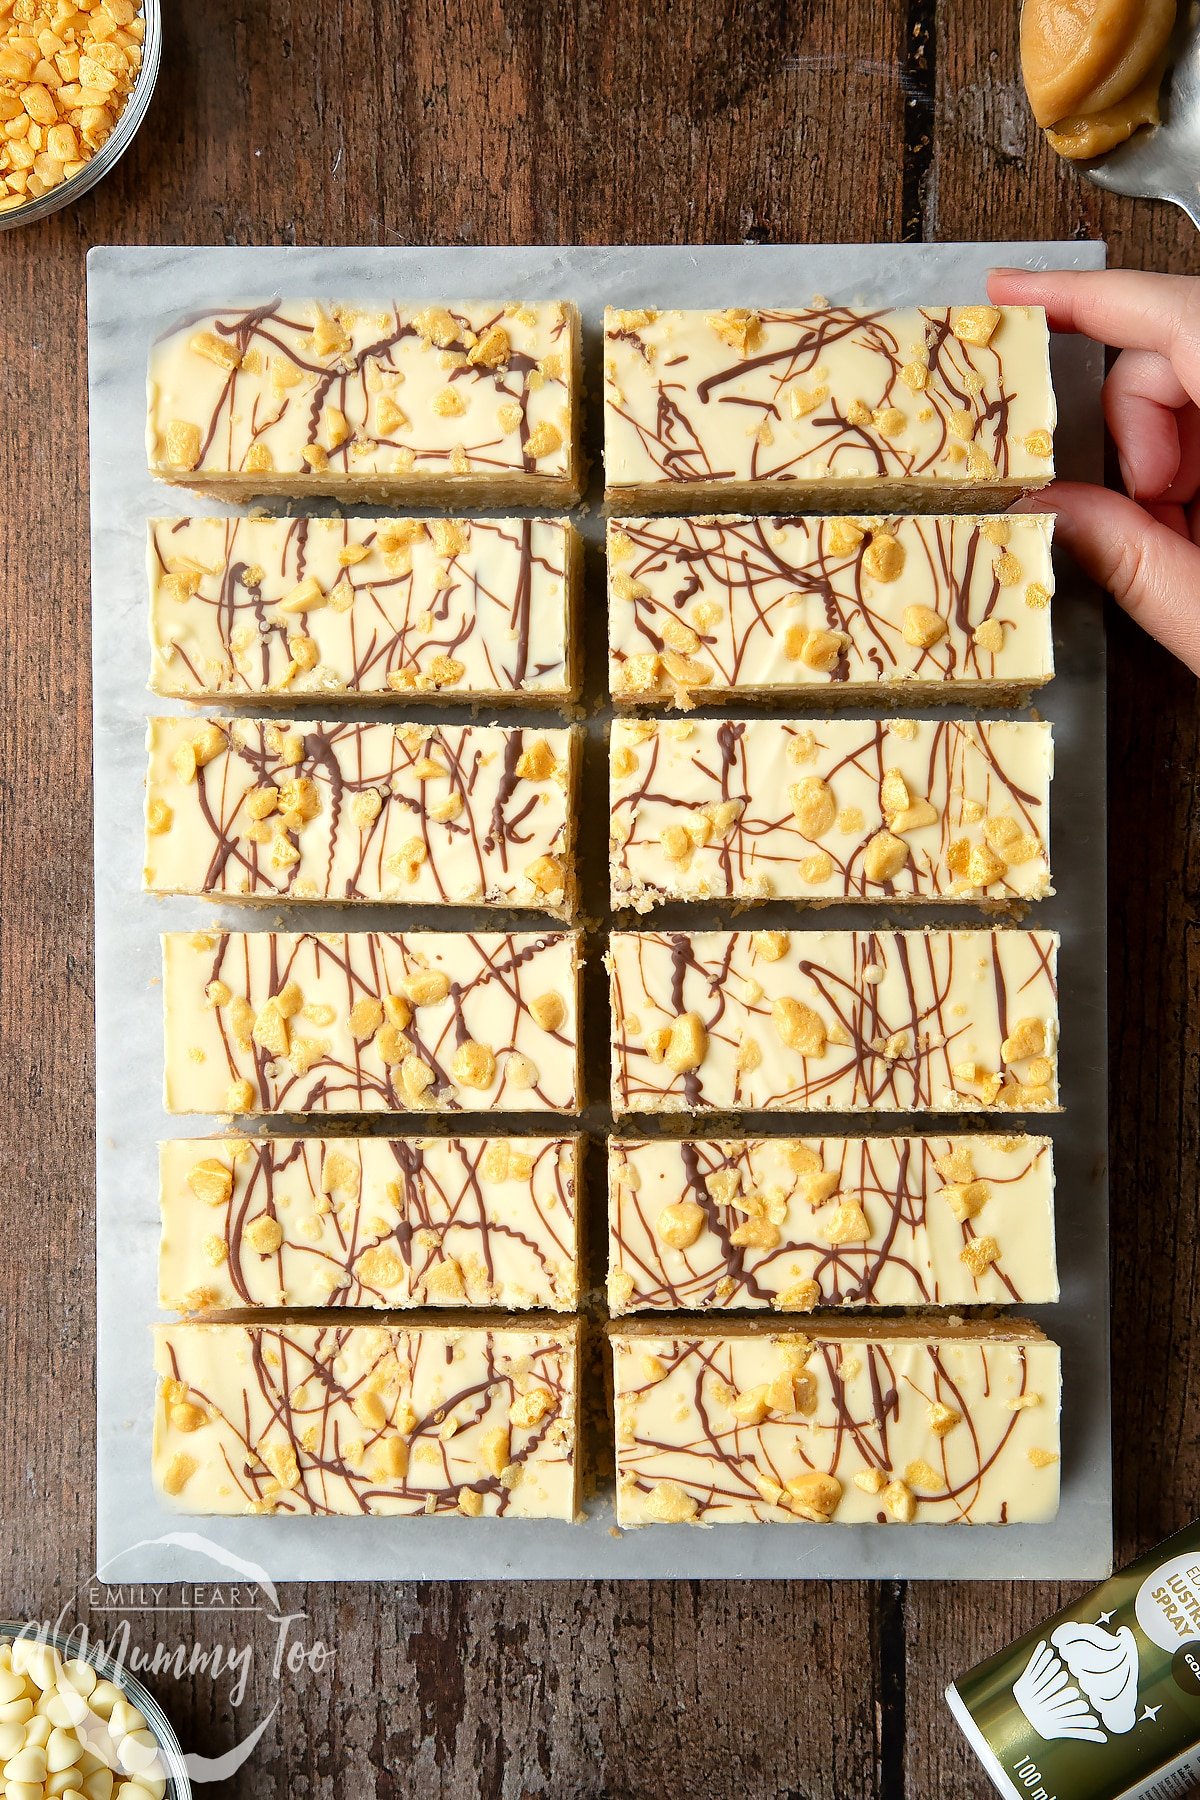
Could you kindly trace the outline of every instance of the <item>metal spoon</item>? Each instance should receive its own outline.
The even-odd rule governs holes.
[[[1107,190],[1135,197],[1160,198],[1176,204],[1200,229],[1200,8],[1185,4],[1176,35],[1177,52],[1162,94],[1162,123],[1139,129],[1128,141],[1102,157],[1077,164],[1086,179]]]

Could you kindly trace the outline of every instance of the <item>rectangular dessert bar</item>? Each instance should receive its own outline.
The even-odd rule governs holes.
[[[510,1324],[417,1318],[354,1324],[308,1316],[269,1325],[184,1323],[156,1327],[153,1479],[164,1505],[188,1514],[373,1515],[451,1514],[573,1520],[578,1510],[577,1418],[579,1322],[535,1316]]]
[[[160,1145],[159,1303],[167,1310],[200,1313],[255,1307],[405,1308],[459,1306],[571,1311],[579,1299],[581,1139],[574,1138],[312,1137],[177,1140]]]
[[[607,310],[605,317],[605,460],[607,500],[613,508],[679,512],[698,508],[839,510],[852,507],[987,511],[1052,480],[1056,409],[1051,383],[1047,324],[1042,309],[936,306],[890,310],[817,305],[806,308],[713,311]]]
[[[158,478],[227,500],[273,495],[444,506],[572,504],[580,495],[583,474],[579,447],[580,331],[577,309],[561,301],[355,304],[292,298],[249,307],[228,306],[174,323],[153,345],[149,362],[147,452],[150,470]]]
[[[1050,725],[1034,721],[705,719],[614,720],[610,737],[610,877],[612,905],[646,911],[669,900],[788,900],[823,906],[840,901],[969,902],[1002,909],[1050,894],[1049,805],[1053,752]]]
[[[738,931],[613,933],[609,955],[613,1041],[612,1106],[617,1114],[724,1110],[923,1112],[927,1111],[1058,1110],[1056,1060],[1058,1033],[1056,933],[1006,929],[950,931]]]
[[[291,1114],[398,1111],[575,1113],[583,1103],[578,1050],[581,943],[579,933],[246,933],[213,931],[167,933],[162,939],[165,1036],[164,1108],[168,1113]]]
[[[576,892],[574,845],[579,735],[571,729],[377,722],[294,723],[185,716],[149,720],[144,886],[147,891],[276,903],[281,900],[454,906],[484,904],[572,914]]]
[[[816,1317],[801,1331],[768,1324],[722,1322],[720,1330],[646,1322],[613,1329],[618,1525],[681,1523],[700,1525],[765,1522],[970,1524],[1039,1523],[1055,1517],[1059,1495],[1060,1352],[1034,1325],[1018,1320],[969,1324],[930,1318],[861,1324]]]
[[[773,517],[706,517],[609,520],[608,529],[609,683],[618,706],[662,702],[680,706],[742,695],[818,699],[823,706],[887,703],[889,688],[905,703],[966,702],[976,697],[1015,703],[1053,678],[1050,602],[1054,591],[1050,515],[1007,516]]]
[[[568,521],[552,519],[200,518],[153,519],[147,528],[152,687],[159,694],[184,700],[294,703],[296,695],[329,698],[556,702],[576,697],[580,682],[573,623],[582,574],[580,538]]]
[[[609,1309],[615,1314],[643,1311],[758,1309],[805,1313],[826,1306],[952,1306],[1058,1300],[1053,1207],[1053,1150],[1047,1137],[960,1136],[691,1139],[612,1139],[609,1144]]]

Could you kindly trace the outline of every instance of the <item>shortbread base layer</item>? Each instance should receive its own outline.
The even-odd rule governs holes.
[[[902,924],[920,928],[923,914],[931,905],[944,906],[952,910],[967,907],[983,916],[1014,923],[1026,917],[1032,901],[1015,897],[1008,899],[981,898],[967,894],[934,896],[890,895],[885,902],[890,912],[896,911]],[[774,903],[785,903],[801,912],[817,914],[836,906],[878,906],[881,900],[875,895],[839,894],[822,897],[798,895],[783,891],[770,895],[739,894],[732,897],[713,895],[710,899],[753,912],[762,906]],[[639,920],[665,906],[688,906],[708,903],[710,896],[664,895],[654,889],[633,884],[627,893],[611,898],[613,912]],[[1053,896],[1055,889],[1049,885],[1034,898],[1039,899]],[[562,914],[568,921],[572,915]]]
[[[246,907],[257,913],[265,909],[278,911],[281,905],[318,905],[352,915],[361,908],[402,904],[406,910],[427,920],[427,928],[432,927],[433,915],[447,908],[469,907],[494,910],[498,915],[511,913],[520,915],[523,929],[531,918],[543,916],[568,925],[574,922],[577,909],[576,885],[573,874],[566,882],[564,901],[558,906],[488,893],[460,898],[453,896],[435,901],[417,902],[370,898],[356,899],[319,895],[307,899],[291,895],[250,894],[199,890],[157,885],[142,890],[157,897],[198,899],[210,905]]]
[[[578,468],[570,477],[451,475],[433,478],[421,475],[345,477],[335,473],[246,475],[172,469],[152,467],[154,477],[168,485],[232,503],[246,503],[260,498],[305,501],[311,498],[332,498],[348,503],[411,507],[434,507],[448,511],[510,507],[568,507],[578,503],[583,493],[584,472]]]
[[[448,694],[435,692],[424,694],[406,692],[400,696],[386,691],[323,687],[309,691],[297,682],[283,692],[219,689],[185,692],[156,681],[151,691],[161,697],[182,701],[197,708],[238,705],[275,713],[296,712],[299,704],[330,704],[348,700],[363,708],[396,708],[399,700],[405,708],[433,704],[444,706],[449,702],[472,710],[497,707],[513,709],[557,706],[578,699],[578,688],[538,688],[518,691],[480,688]]]
[[[715,1131],[724,1119],[732,1130],[741,1122],[743,1112],[789,1111],[798,1113],[873,1110],[892,1119],[897,1112],[910,1111],[924,1119],[925,1115],[994,1115],[982,1100],[944,1097],[935,1104],[900,1108],[879,1106],[873,1109],[827,1107],[819,1104],[785,1107],[777,1103],[742,1109],[731,1106],[691,1107],[683,1096],[669,1095],[651,1105],[622,1104],[613,1108],[626,1130],[637,1117],[664,1114],[691,1116],[708,1133]],[[1020,1113],[1051,1115],[1062,1113],[1063,1107],[1056,1102],[1027,1102],[1016,1110]]]
[[[783,1342],[800,1339],[839,1341],[935,1340],[1002,1343],[1049,1342],[1045,1332],[1031,1318],[1003,1315],[980,1318],[963,1318],[939,1308],[912,1308],[897,1316],[880,1319],[819,1311],[803,1319],[783,1323],[775,1317],[751,1315],[710,1321],[691,1314],[625,1319],[608,1327],[610,1338],[636,1338],[674,1335],[700,1339],[761,1338]]]
[[[790,707],[799,701],[810,709],[818,695],[821,709],[837,710],[866,707],[970,706],[976,703],[1014,707],[1022,706],[1054,677],[1050,674],[1018,682],[993,683],[958,679],[951,682],[933,683],[886,679],[878,683],[838,683],[816,687],[810,683],[734,688],[715,684],[688,690],[675,682],[661,681],[638,695],[612,694],[612,704],[617,711],[635,713],[646,707],[667,705],[685,711],[713,709],[728,703],[757,703],[766,709]]]
[[[878,481],[846,480],[734,482],[666,482],[643,485],[608,484],[605,493],[605,513],[618,516],[635,511],[656,514],[680,514],[698,510],[729,512],[820,512],[826,514],[867,512],[966,513],[1002,511],[1025,494],[1046,486],[1053,478],[1052,469],[1040,478],[1028,477],[1020,481],[958,482],[945,477],[925,482],[903,482],[881,477]]]

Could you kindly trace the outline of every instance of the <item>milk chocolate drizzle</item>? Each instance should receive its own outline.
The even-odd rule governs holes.
[[[485,1514],[532,1510],[512,1501],[519,1484],[557,1485],[567,1471],[558,1509],[568,1511],[575,1447],[575,1356],[570,1337],[537,1327],[494,1330],[484,1326],[297,1323],[160,1327],[160,1367],[211,1415],[209,1424],[197,1432],[175,1432],[160,1390],[158,1432],[167,1445],[202,1463],[202,1474],[192,1475],[193,1510],[235,1512],[256,1508],[284,1514],[344,1514],[453,1512],[466,1488],[481,1494]],[[516,1477],[507,1485],[489,1469],[480,1448],[488,1431],[510,1428],[509,1465]],[[547,1412],[533,1427],[510,1426],[509,1407],[518,1396],[540,1387],[551,1397]],[[409,1447],[406,1474],[385,1477],[379,1467],[379,1449],[399,1434]],[[294,1452],[299,1480],[284,1488],[261,1452],[270,1448]],[[353,1408],[369,1391],[381,1395],[389,1416],[379,1425],[367,1425]],[[393,1415],[407,1401],[418,1415],[410,1427],[398,1428]],[[443,1379],[461,1355],[467,1380]],[[459,1427],[453,1434],[441,1435],[452,1414]],[[175,1504],[188,1511],[187,1485]],[[229,1373],[242,1370],[242,1393]]]
[[[1050,587],[1049,561],[1040,554],[1041,525],[1009,519],[1009,541],[1003,548],[985,538],[981,520],[968,516],[896,517],[860,521],[864,536],[849,550],[832,549],[835,520],[794,517],[615,520],[609,524],[610,686],[623,699],[671,699],[675,690],[665,671],[654,686],[630,695],[623,672],[630,657],[664,650],[668,621],[683,621],[700,640],[688,657],[710,671],[710,684],[695,691],[806,688],[887,682],[1039,684],[1051,673],[1048,614],[1027,605],[1023,592],[1031,581]],[[850,640],[832,669],[813,668],[784,650],[791,626],[839,631]],[[906,553],[898,579],[884,583],[867,574],[867,553],[880,532],[897,539]],[[926,605],[946,623],[945,635],[928,647],[911,645],[903,636],[905,608]],[[1003,625],[1002,648],[989,650],[975,640],[977,627],[993,618]],[[1019,560],[1017,580],[1002,585],[996,567],[1005,550]],[[631,598],[616,594],[612,584],[618,574],[632,580]],[[613,538],[628,539],[634,554],[613,555]],[[695,611],[705,602],[717,610],[714,621]]]

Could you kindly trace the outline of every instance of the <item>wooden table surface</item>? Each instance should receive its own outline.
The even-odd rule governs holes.
[[[93,1616],[93,1206],[92,869],[84,255],[91,243],[741,242],[1107,237],[1116,264],[1194,270],[1197,240],[1174,209],[1104,196],[1055,160],[1033,128],[1020,94],[1012,0],[934,6],[933,0],[678,0],[613,7],[520,0],[326,0],[296,8],[281,0],[164,0],[166,50],[157,96],[135,148],[96,193],[45,223],[0,237],[0,680],[0,1166],[4,1397],[0,1475],[0,1610],[14,1617]],[[236,1643],[256,1646],[244,1703],[232,1718],[228,1678],[154,1679],[188,1747],[216,1755],[279,1703],[246,1769],[210,1793],[365,1800],[370,1796],[675,1796],[881,1800],[990,1794],[947,1714],[944,1683],[1048,1614],[1076,1590],[1052,1585],[587,1583],[520,1586],[466,1583],[283,1590],[299,1639],[337,1647],[333,1672],[272,1679],[273,1628],[261,1614],[233,1620]],[[1121,618],[1109,621],[1113,1294],[1118,1556],[1124,1561],[1194,1517],[1200,1492],[1197,1184],[1200,1119],[1200,712],[1197,684]],[[228,1616],[184,1611],[161,1625],[164,1640],[214,1644],[230,1637]],[[159,1620],[133,1608],[133,1637],[150,1645]]]

